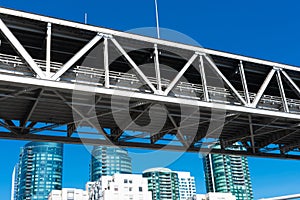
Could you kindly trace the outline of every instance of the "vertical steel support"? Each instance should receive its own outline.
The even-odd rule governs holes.
[[[205,56],[206,60],[208,61],[211,66],[223,80],[230,89],[231,89],[241,102],[242,104],[247,105],[247,103],[246,102],[238,92],[228,80],[221,72],[213,61],[206,55]]]
[[[13,46],[20,54],[24,59],[37,75],[38,76],[41,78],[45,78],[44,72],[43,72],[26,50],[21,44],[18,40],[8,28],[2,20],[0,18],[0,29],[5,36],[10,42]]]
[[[280,71],[278,68],[276,75],[279,88],[282,100],[283,106],[285,112],[289,112],[289,109],[285,93],[283,85],[281,76]]]
[[[256,107],[260,100],[263,94],[270,82],[276,70],[274,69],[272,69],[269,73],[262,85],[259,90],[252,104],[251,103],[251,107]]]
[[[160,70],[159,57],[158,47],[157,44],[154,44],[154,50],[155,58],[154,56],[155,61],[154,59],[155,69],[156,75],[157,85],[157,89],[158,93],[162,94],[160,93],[162,93],[161,78]]]
[[[199,59],[200,63],[199,65],[201,78],[203,91],[204,97],[204,101],[210,102],[209,101],[209,95],[207,86],[207,82],[205,70],[204,64],[203,55],[200,55]]]
[[[250,100],[248,88],[245,74],[243,63],[244,62],[240,61],[239,68],[241,79],[244,91],[245,99],[248,105],[250,104]]]
[[[51,38],[52,30],[51,26],[52,27],[51,23],[48,23],[47,26],[47,30],[46,47],[46,78],[50,78],[51,75],[50,74],[51,62],[50,64],[51,60]]]
[[[179,80],[187,70],[197,57],[198,55],[196,52],[189,60],[181,70],[172,81],[168,86],[164,92],[164,95],[168,95],[169,93],[175,86]]]
[[[104,62],[105,78],[105,87],[108,88],[110,87],[109,76],[109,66],[108,51],[108,40],[106,36],[104,39]]]

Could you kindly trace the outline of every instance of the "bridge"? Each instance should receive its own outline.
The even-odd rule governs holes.
[[[196,152],[230,154],[291,159],[299,159],[300,137],[299,133],[300,119],[300,68],[284,64],[174,42],[53,18],[4,8],[0,8],[0,104],[0,138],[6,139],[60,142],[74,144],[107,145],[116,145],[126,147]],[[211,148],[216,144],[220,148]]]

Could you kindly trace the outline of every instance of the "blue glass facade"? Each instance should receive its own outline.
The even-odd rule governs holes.
[[[90,167],[90,179],[91,181],[95,181],[99,180],[102,175],[112,176],[116,173],[127,174],[131,174],[132,172],[132,166],[131,159],[129,156],[127,151],[123,149],[112,147],[105,147],[99,146],[97,147],[95,146],[92,151],[92,155]]]
[[[231,193],[235,196],[237,200],[253,200],[252,184],[251,183],[249,170],[248,166],[248,162],[246,157],[230,155],[211,154],[204,156],[203,162],[205,173],[206,186],[207,192],[216,192]]]
[[[154,168],[146,170],[143,173],[143,177],[148,179],[148,190],[152,192],[152,199],[155,200],[179,200],[180,198],[179,183],[178,174],[166,168]]]
[[[17,200],[47,200],[50,192],[54,189],[60,190],[62,187],[62,177],[63,155],[63,145],[56,143],[31,142],[26,144],[22,150],[21,150],[19,163],[17,187]]]

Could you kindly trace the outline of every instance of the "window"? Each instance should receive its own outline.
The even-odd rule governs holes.
[[[67,194],[67,199],[69,200],[73,200],[74,198],[74,192],[72,191],[68,191]]]
[[[114,188],[114,191],[118,191],[118,187],[116,185]]]

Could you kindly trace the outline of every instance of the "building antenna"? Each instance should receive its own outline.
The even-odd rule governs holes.
[[[85,13],[84,18],[84,23],[87,24],[87,21],[88,15],[89,14]]]
[[[159,20],[158,9],[158,5],[157,0],[155,0],[155,4],[156,14],[156,23],[157,35],[158,39],[160,39],[160,35],[159,24]]]

